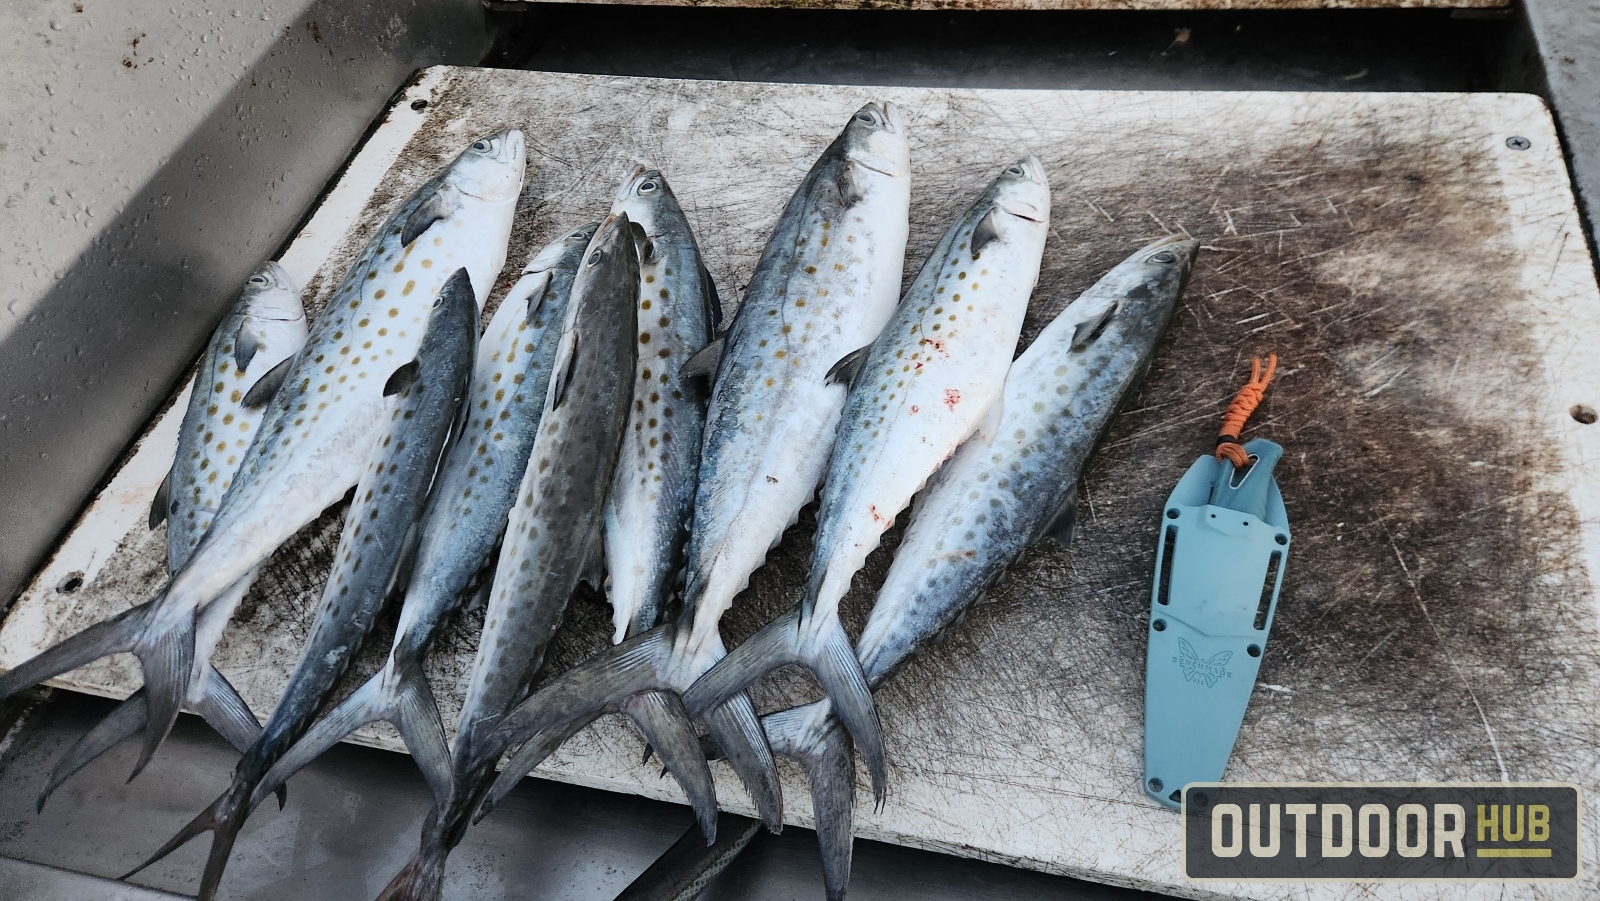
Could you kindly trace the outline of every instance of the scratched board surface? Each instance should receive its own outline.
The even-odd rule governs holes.
[[[862,836],[1195,897],[1277,897],[1276,886],[1191,886],[1180,877],[1177,817],[1140,794],[1144,634],[1156,529],[1165,496],[1192,460],[1209,449],[1222,411],[1256,354],[1275,350],[1284,362],[1251,431],[1287,447],[1278,472],[1296,538],[1276,623],[1227,777],[1234,780],[1559,780],[1600,787],[1600,641],[1592,576],[1600,555],[1600,481],[1585,470],[1600,454],[1600,426],[1579,423],[1585,405],[1600,405],[1600,362],[1592,350],[1600,302],[1550,118],[1539,100],[1523,95],[1012,92],[721,83],[435,68],[408,88],[284,258],[317,310],[370,230],[391,207],[479,133],[514,125],[529,134],[529,170],[501,295],[527,253],[572,226],[599,218],[637,158],[662,167],[684,205],[730,313],[780,209],[812,161],[862,101],[887,97],[905,110],[914,168],[907,277],[999,166],[1030,152],[1046,162],[1055,194],[1050,239],[1021,345],[1107,269],[1153,237],[1184,230],[1204,243],[1190,285],[1146,382],[1088,465],[1071,546],[1039,545],[948,637],[886,685],[879,699],[892,766],[889,804],[857,819]],[[143,514],[169,460],[181,403],[158,420],[3,623],[0,667],[10,666],[94,621],[145,599],[161,583],[164,533],[145,529]],[[268,711],[297,655],[337,538],[337,507],[277,553],[236,618],[215,660],[258,711]],[[676,787],[640,762],[641,743],[627,723],[608,717],[570,743],[541,773],[554,778],[676,800]],[[723,624],[734,644],[791,604],[805,572],[814,522],[808,509]],[[600,597],[577,596],[550,657],[553,672],[606,646],[609,612]],[[459,708],[481,618],[467,614],[429,663],[447,718]],[[1580,884],[1451,889],[1451,897],[1592,898],[1597,882],[1596,817],[1589,814]],[[56,684],[117,697],[137,687],[137,668],[122,658],[71,673]],[[893,531],[856,582],[845,616],[858,629],[899,538]],[[813,696],[809,682],[792,674],[760,686],[763,709]],[[798,771],[784,769],[789,820],[810,824],[810,802]],[[719,762],[719,791],[731,809],[749,811],[748,799]],[[1441,897],[1442,887],[1391,886],[1385,896]],[[1358,887],[1318,884],[1306,896],[1356,898]],[[390,634],[381,630],[357,675],[375,668]],[[398,748],[386,726],[357,739]]]

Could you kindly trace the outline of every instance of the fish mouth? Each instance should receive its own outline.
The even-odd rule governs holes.
[[[514,163],[524,158],[526,143],[525,136],[521,130],[513,128],[504,133],[504,139],[500,152],[496,158],[499,163]]]

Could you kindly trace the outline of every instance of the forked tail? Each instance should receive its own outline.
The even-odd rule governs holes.
[[[196,901],[213,901],[238,833],[250,811],[251,788],[249,784],[235,779],[228,789],[214,802],[150,857],[120,878],[126,880],[175,851],[196,836],[206,832],[213,832],[213,838]]]
[[[256,798],[263,798],[266,792],[280,789],[291,776],[362,726],[381,721],[394,725],[430,787],[436,802],[441,805],[449,800],[453,776],[450,754],[437,705],[426,677],[418,666],[408,665],[392,670],[386,669],[375,675],[314,726],[274,764],[256,790]]]
[[[876,802],[881,805],[885,799],[887,774],[880,724],[871,692],[849,637],[836,617],[825,624],[803,622],[799,607],[768,624],[715,665],[682,695],[689,714],[697,716],[721,706],[763,675],[787,664],[802,664],[814,673],[832,704],[836,715],[859,747],[867,766]]]
[[[148,706],[145,701],[145,689],[140,689],[124,701],[91,730],[83,735],[56,763],[47,785],[37,800],[36,810],[41,812],[51,794],[72,775],[105,752],[144,727],[148,718]],[[261,726],[237,691],[218,670],[206,663],[203,690],[195,711],[239,752],[245,752],[261,732]],[[280,784],[276,791],[281,809],[286,801],[286,790]]]
[[[119,653],[134,653],[140,662],[144,676],[145,735],[141,753],[130,780],[140,773],[169,733],[183,705],[192,671],[195,652],[195,616],[190,612],[155,632],[151,631],[162,596],[89,627],[0,676],[0,699],[106,656]]]
[[[808,777],[824,871],[825,887],[828,901],[842,901],[849,883],[853,850],[853,822],[855,775],[850,737],[833,717],[828,717],[820,728],[813,724],[813,704],[768,715],[762,720],[774,752],[799,764]]]
[[[562,675],[519,705],[503,720],[495,736],[506,747],[524,743],[498,777],[476,815],[479,819],[529,772],[570,737],[604,712],[619,711],[630,717],[686,793],[709,842],[714,841],[716,830],[716,799],[709,769],[689,716],[665,675],[671,668],[674,630],[665,624],[630,638]],[[769,829],[779,831],[782,823],[781,797],[772,756],[748,698],[741,694],[706,719],[708,727],[754,801]]]
[[[418,852],[379,894],[376,901],[439,901],[442,893],[443,877],[449,850],[439,844]]]

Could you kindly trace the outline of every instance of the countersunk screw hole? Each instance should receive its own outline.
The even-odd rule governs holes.
[[[1209,797],[1205,792],[1199,791],[1195,791],[1190,794],[1189,800],[1191,804],[1198,808],[1206,808],[1209,804]]]
[[[1570,410],[1570,414],[1574,420],[1582,424],[1593,424],[1600,419],[1600,413],[1597,413],[1595,409],[1585,404],[1576,404]]]
[[[1275,542],[1280,545],[1286,545],[1288,541],[1287,535],[1279,534],[1275,536]]]
[[[83,573],[79,572],[75,572],[68,575],[58,587],[59,593],[69,594],[77,591],[84,583]]]
[[[1512,136],[1506,139],[1506,146],[1513,150],[1522,151],[1531,148],[1531,142],[1528,138],[1521,136]]]
[[[1180,512],[1176,509],[1169,509],[1166,514],[1169,519],[1175,519],[1179,518]]]
[[[417,99],[410,104],[411,110],[420,111],[426,109],[428,105],[428,101],[425,99]]]
[[[1261,648],[1257,645],[1253,644],[1248,646],[1247,651],[1248,655],[1252,657],[1259,657],[1261,653]]]
[[[1156,793],[1160,793],[1164,786],[1163,782],[1158,778],[1151,778],[1147,783],[1151,791]]]
[[[1152,622],[1152,628],[1156,631],[1160,632],[1166,630],[1166,622],[1162,619],[1157,619]]]

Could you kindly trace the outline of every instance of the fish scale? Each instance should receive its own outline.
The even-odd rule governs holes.
[[[935,473],[920,496],[856,649],[864,672],[874,689],[966,612],[1027,548],[1046,533],[1065,543],[1075,511],[1077,484],[1088,456],[1149,364],[1184,287],[1198,241],[1169,236],[1144,247],[1116,267],[1057,316],[1011,366],[993,416]],[[849,742],[827,699],[767,716],[763,720],[776,753],[798,761],[809,777],[829,899],[841,899],[848,883],[851,860],[854,776]]]
[[[151,527],[167,522],[168,573],[180,570],[211,523],[264,414],[260,407],[243,404],[243,396],[263,375],[297,352],[307,339],[306,319],[299,292],[286,272],[275,262],[264,263],[249,277],[237,301],[219,323],[199,362],[171,468],[151,507]],[[197,678],[187,687],[184,706],[198,713],[242,753],[261,730],[258,722],[232,685],[208,663],[227,618],[208,613],[201,616],[196,631]],[[130,696],[59,758],[35,805],[40,811],[53,791],[75,772],[146,725],[148,710],[142,689]],[[231,611],[247,592],[257,572],[253,569],[227,589],[215,608]]]
[[[436,804],[425,823],[419,852],[381,895],[387,899],[438,899],[447,856],[460,840],[479,801],[491,781],[504,746],[492,736],[501,717],[526,694],[578,583],[592,575],[602,556],[600,535],[605,500],[612,480],[629,411],[637,353],[638,256],[626,214],[608,217],[590,242],[572,288],[552,376],[526,470],[510,512],[485,615],[485,623],[451,753],[454,773],[448,802]]]
[[[507,743],[524,743],[491,787],[484,808],[490,807],[569,737],[605,712],[622,712],[632,720],[698,811],[716,809],[715,787],[694,729],[674,694],[688,687],[686,678],[673,679],[672,623],[652,629],[673,592],[688,534],[702,442],[707,387],[690,360],[706,346],[719,313],[715,291],[679,203],[659,171],[640,167],[621,185],[612,213],[625,213],[643,235],[638,308],[638,357],[630,418],[606,510],[605,553],[617,645],[553,679],[504,718],[498,736]],[[781,801],[774,764],[748,697],[708,715],[707,727],[754,800],[769,828],[782,828]]]
[[[700,679],[686,700],[692,710],[717,704],[771,670],[790,663],[803,663],[815,672],[866,759],[876,798],[883,802],[886,770],[876,711],[838,615],[838,604],[881,537],[922,484],[972,431],[1000,391],[1038,274],[1048,227],[1050,200],[1048,181],[1040,161],[1030,157],[1007,166],[942,237],[882,333],[838,364],[833,375],[851,383],[823,491],[810,575],[798,608],[767,625]]]
[[[272,397],[259,429],[209,528],[187,561],[154,599],[80,632],[0,678],[0,698],[111,653],[133,651],[144,669],[148,722],[137,774],[169,732],[188,688],[203,676],[205,661],[197,652],[197,612],[220,599],[238,602],[225,591],[354,485],[390,404],[381,391],[393,371],[416,355],[425,316],[445,279],[457,268],[467,268],[480,306],[504,262],[512,217],[523,179],[525,142],[515,130],[478,139],[386,219],[354,262],[313,326],[305,347],[238,398]],[[223,608],[206,613],[205,621],[219,629],[233,611]]]
[[[910,154],[903,123],[893,103],[863,107],[814,165],[784,211],[756,269],[723,347],[710,402],[690,546],[685,603],[690,627],[678,634],[674,653],[689,679],[697,678],[724,653],[716,624],[815,491],[822,474],[845,396],[845,386],[828,381],[828,372],[843,356],[870,342],[892,316],[898,294],[908,227]]]
[[[479,574],[502,535],[535,438],[573,279],[596,224],[568,233],[535,253],[496,311],[480,343],[467,413],[465,440],[454,443],[441,466],[438,486],[423,517],[416,561],[386,666],[319,722],[263,778],[261,792],[271,790],[361,726],[380,720],[393,723],[429,783],[437,802],[448,801],[452,768],[436,701],[421,667],[425,656],[454,613],[470,580]]]
[[[218,799],[133,872],[138,872],[203,832],[215,834],[197,897],[206,901],[214,896],[240,827],[266,793],[261,783],[274,764],[302,736],[357,654],[399,580],[416,536],[416,526],[435,483],[439,465],[453,435],[458,435],[472,376],[479,315],[477,301],[464,267],[451,276],[433,302],[416,355],[387,378],[381,394],[395,399],[373,441],[342,530],[334,564],[297,664],[269,721],[235,768],[230,784]]]

